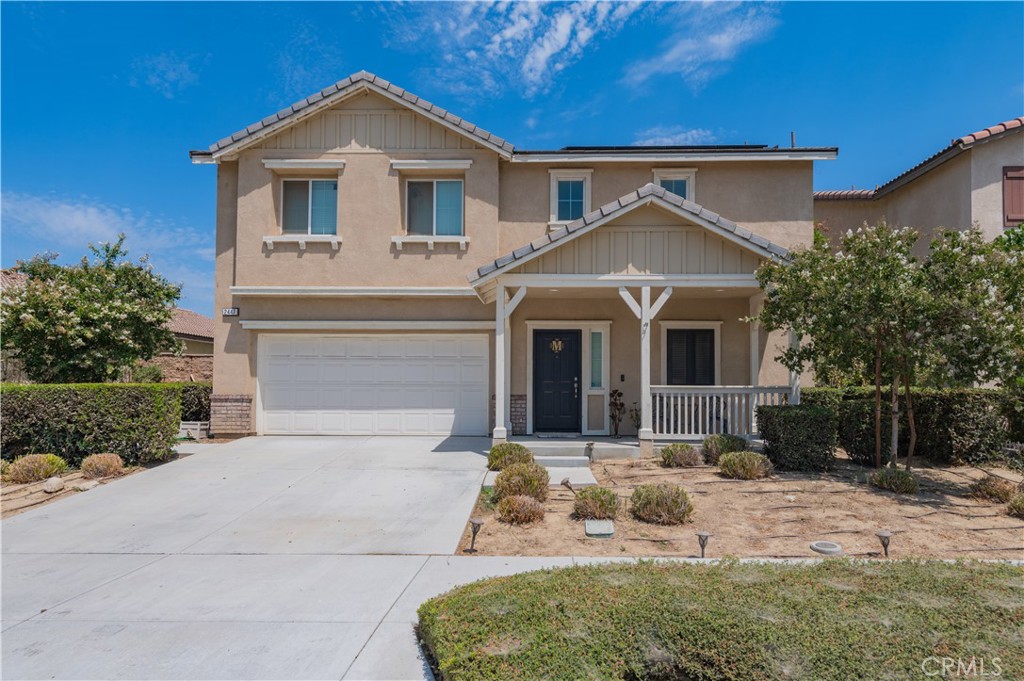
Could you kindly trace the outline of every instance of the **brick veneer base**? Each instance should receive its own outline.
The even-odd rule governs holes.
[[[210,431],[215,436],[228,436],[247,435],[253,433],[252,418],[252,396],[240,394],[212,394],[211,399],[211,418]]]
[[[510,416],[512,435],[525,435],[527,426],[527,403],[526,394],[521,395],[510,395]]]

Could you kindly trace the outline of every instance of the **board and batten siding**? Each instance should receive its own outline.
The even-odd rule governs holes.
[[[327,151],[393,151],[474,149],[479,147],[464,136],[436,124],[408,110],[392,109],[332,109],[299,123],[264,141],[259,147],[265,149]]]
[[[605,227],[570,241],[516,269],[516,273],[562,274],[752,274],[762,262],[757,256],[710,233],[702,227],[661,226],[648,228],[631,226],[627,227]]]

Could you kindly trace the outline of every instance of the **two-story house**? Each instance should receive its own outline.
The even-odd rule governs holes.
[[[212,429],[217,434],[425,434],[492,435],[496,441],[520,434],[609,435],[611,392],[620,390],[626,407],[640,409],[639,444],[650,449],[654,439],[690,438],[725,430],[750,435],[753,405],[783,399],[796,381],[774,359],[785,335],[764,333],[742,319],[756,310],[762,297],[753,273],[764,260],[785,258],[790,247],[811,242],[813,161],[836,158],[836,148],[782,148],[757,145],[672,147],[569,147],[552,151],[526,151],[370,73],[359,72],[190,156],[195,163],[217,164],[216,306],[229,313],[216,321]],[[626,414],[621,432],[637,433]]]

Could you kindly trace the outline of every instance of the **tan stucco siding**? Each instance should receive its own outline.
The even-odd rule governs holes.
[[[1009,166],[1024,166],[1024,132],[1019,127],[1016,132],[999,139],[976,143],[971,152],[971,209],[972,221],[978,224],[986,238],[990,240],[1000,235],[1004,229],[1003,178],[1003,168]]]
[[[696,168],[694,201],[782,246],[789,247],[810,242],[813,222],[812,186],[813,164],[809,161],[788,162],[729,162],[689,164],[641,163],[567,164],[562,165],[501,163],[500,193],[502,202],[499,213],[501,223],[500,252],[508,252],[545,234],[550,220],[550,169],[561,168],[592,169],[592,211],[654,180],[654,168]]]
[[[652,207],[645,207],[636,210],[583,236],[574,239],[516,269],[517,273],[572,274],[721,274],[754,273],[761,261],[755,254],[711,233],[703,227],[687,223],[676,216]]]
[[[213,354],[215,344],[211,341],[203,341],[181,338],[180,340],[183,346],[183,353],[186,355],[209,355]]]

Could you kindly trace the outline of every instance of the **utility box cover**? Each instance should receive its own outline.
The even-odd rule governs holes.
[[[611,538],[614,533],[614,524],[612,520],[585,520],[585,530],[586,536],[594,538]]]

